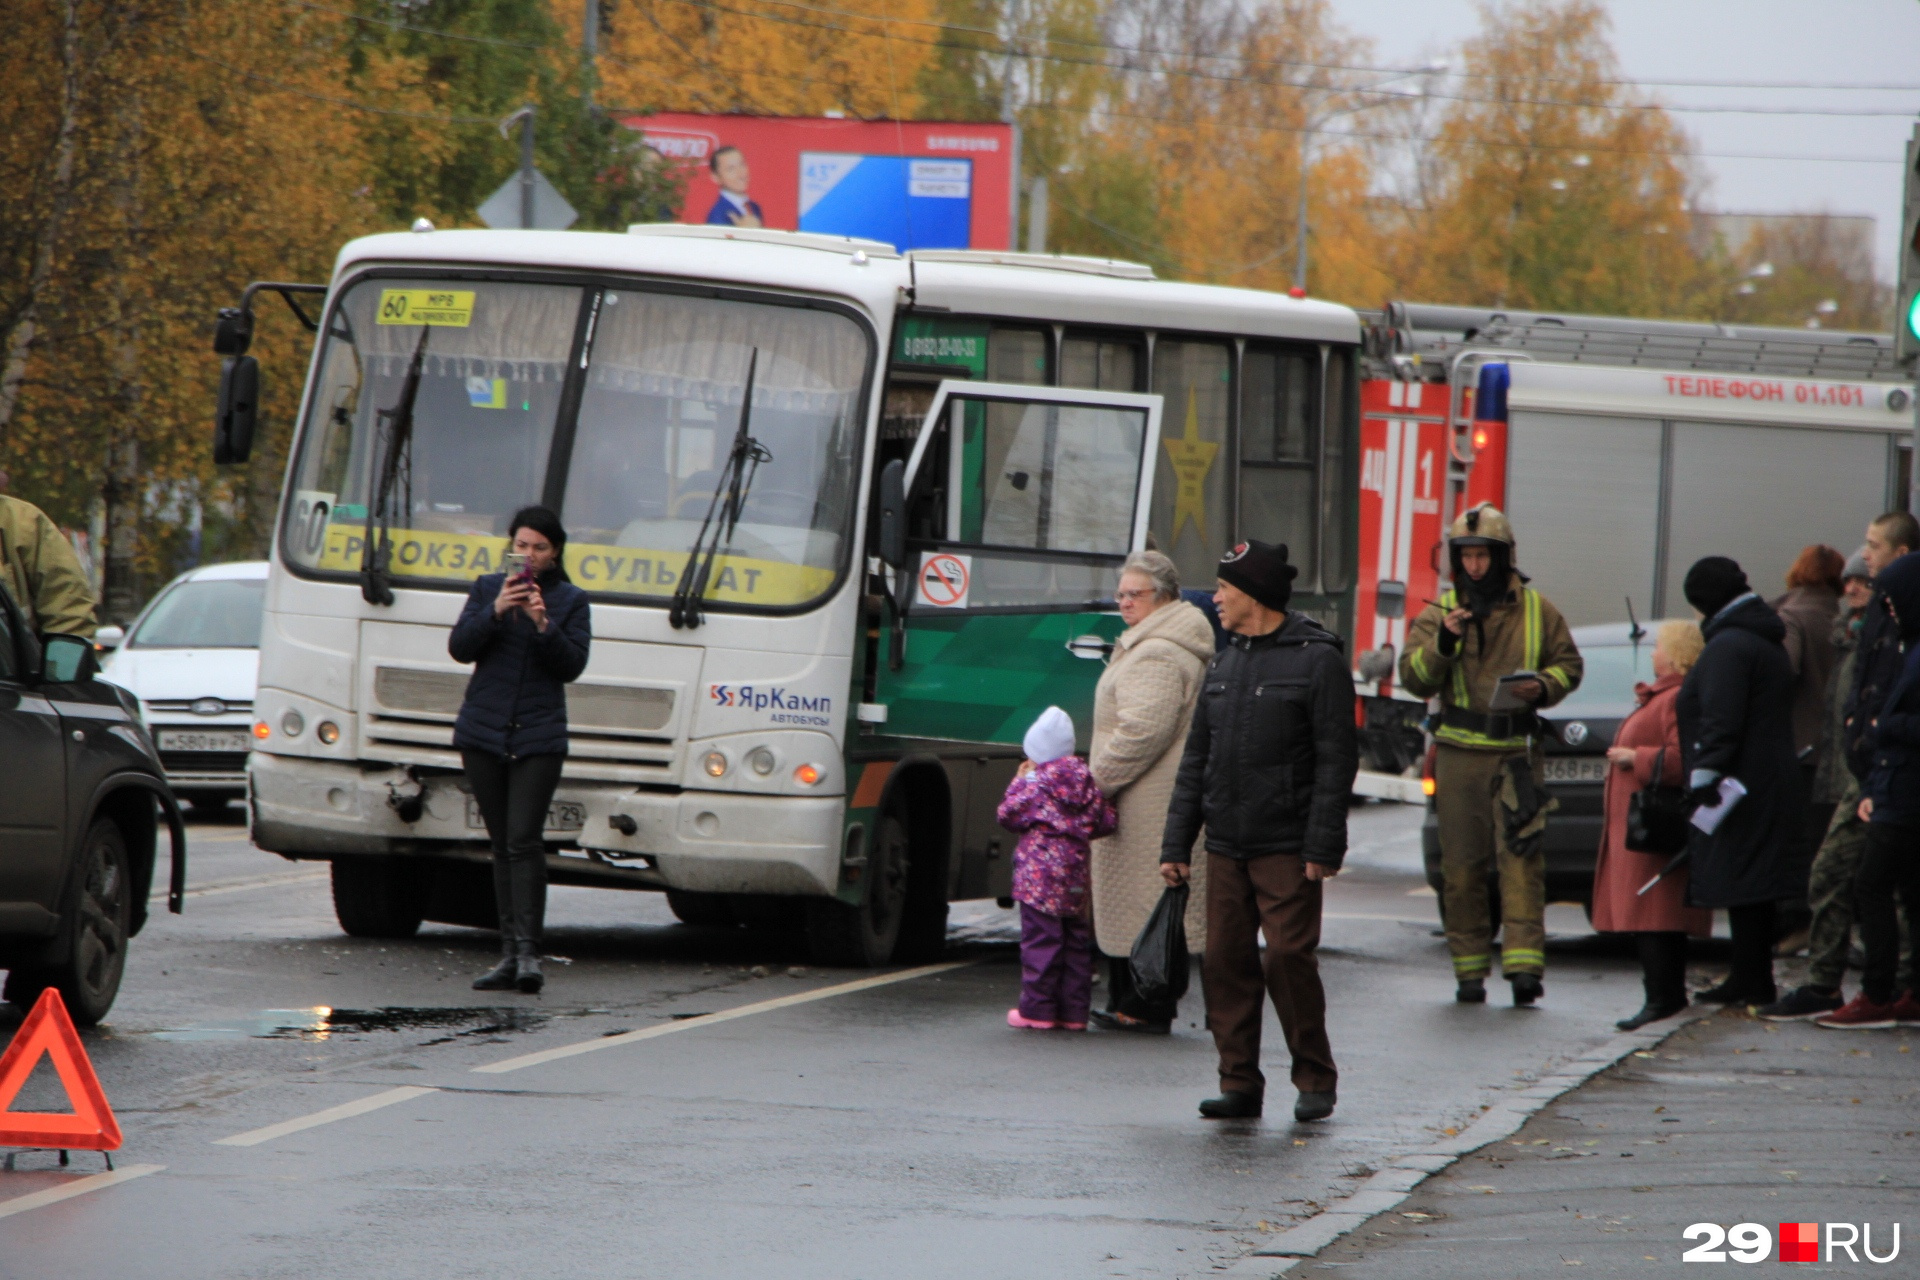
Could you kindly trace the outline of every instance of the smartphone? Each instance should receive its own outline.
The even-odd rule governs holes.
[[[503,567],[508,579],[528,576],[528,556],[523,553],[507,552],[503,558]]]

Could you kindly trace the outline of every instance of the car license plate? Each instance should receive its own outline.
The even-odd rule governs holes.
[[[221,731],[183,730],[160,730],[157,734],[157,746],[160,751],[196,753],[227,753],[249,751],[252,745],[250,733],[244,729]]]
[[[585,823],[584,806],[575,802],[556,801],[550,805],[544,830],[550,831],[578,831],[583,829]],[[484,829],[485,823],[477,800],[469,795],[466,799],[466,823],[469,828],[479,830]]]
[[[1579,756],[1575,757],[1548,757],[1545,762],[1545,782],[1550,783],[1604,783],[1608,760],[1603,756]]]

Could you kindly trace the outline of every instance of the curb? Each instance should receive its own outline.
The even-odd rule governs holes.
[[[1498,1102],[1458,1134],[1416,1151],[1402,1154],[1361,1183],[1352,1194],[1214,1274],[1234,1280],[1274,1280],[1375,1217],[1399,1206],[1428,1177],[1444,1170],[1464,1156],[1511,1135],[1546,1106],[1634,1052],[1652,1049],[1690,1023],[1713,1015],[1719,1010],[1708,1006],[1695,1006],[1653,1031],[1617,1033],[1596,1048],[1566,1064],[1565,1068]]]

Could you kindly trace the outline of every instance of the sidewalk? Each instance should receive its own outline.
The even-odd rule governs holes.
[[[1304,1260],[1273,1259],[1272,1273],[1294,1280],[1459,1277],[1487,1280],[1542,1276],[1547,1268],[1580,1267],[1582,1276],[1641,1276],[1681,1264],[1684,1228],[1696,1222],[1762,1224],[1777,1240],[1780,1222],[1871,1223],[1874,1252],[1884,1255],[1903,1216],[1899,1261],[1888,1274],[1916,1274],[1920,1261],[1920,1051],[1920,1027],[1856,1033],[1822,1030],[1808,1023],[1770,1024],[1730,1009],[1696,1018],[1656,1045],[1637,1050],[1546,1106],[1510,1136],[1485,1146],[1419,1183],[1408,1198]],[[1817,1270],[1853,1270],[1843,1253]]]

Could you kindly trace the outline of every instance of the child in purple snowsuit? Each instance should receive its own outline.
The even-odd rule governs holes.
[[[1115,831],[1116,813],[1094,781],[1084,761],[1074,755],[1074,730],[1070,717],[1058,707],[1049,707],[1028,731],[1023,743],[1028,758],[1010,785],[996,815],[1001,825],[1022,835],[1014,852],[1013,896],[1021,905],[1023,984],[1018,1007],[1008,1011],[1007,1023],[1015,1028],[1084,1030],[1091,999],[1091,959],[1089,841]]]

